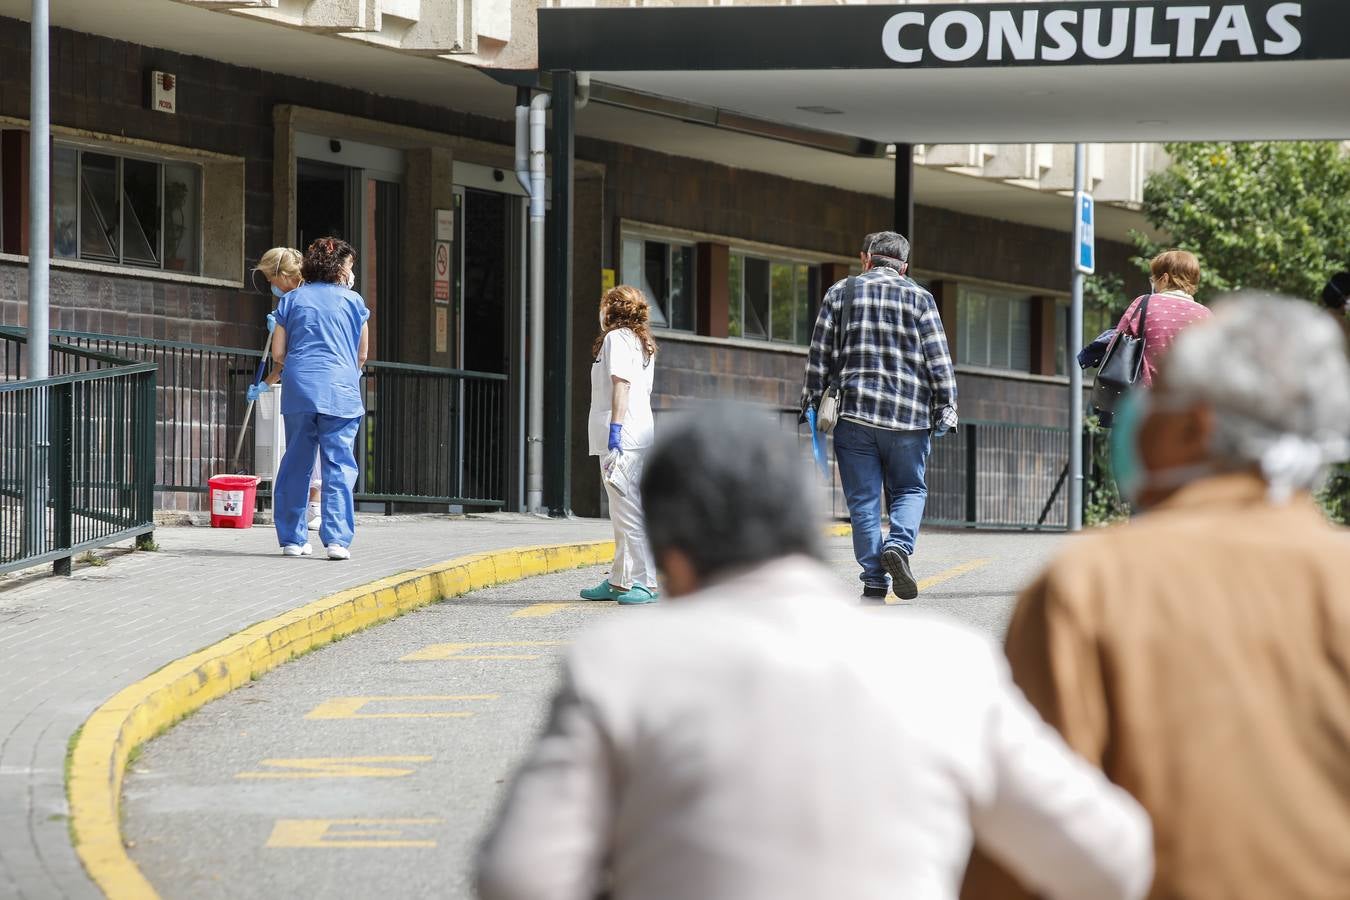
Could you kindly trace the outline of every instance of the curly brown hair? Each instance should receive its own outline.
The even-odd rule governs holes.
[[[342,266],[345,260],[350,258],[355,265],[356,252],[350,244],[338,238],[327,237],[318,239],[311,243],[307,249],[302,266],[302,275],[305,281],[311,283],[321,282],[340,283]]]
[[[644,363],[650,361],[657,354],[657,347],[649,329],[650,313],[649,306],[645,296],[639,288],[629,285],[618,285],[602,294],[600,307],[604,314],[604,327],[593,343],[592,353],[595,359],[599,359],[605,338],[610,332],[626,328],[632,330],[641,342],[644,352]]]

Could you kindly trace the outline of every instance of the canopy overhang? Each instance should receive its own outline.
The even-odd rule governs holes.
[[[1061,2],[710,8],[552,8],[539,10],[539,67],[591,73],[598,84],[880,143],[1038,143],[1185,140],[1336,139],[1350,137],[1350,2],[1335,0],[1209,2]]]

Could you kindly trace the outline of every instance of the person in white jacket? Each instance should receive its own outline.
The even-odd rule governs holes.
[[[968,854],[976,838],[1028,886],[1048,898],[1139,899],[1149,890],[1153,863],[1150,824],[1137,803],[1069,750],[1011,684],[1004,659],[988,640],[954,623],[856,608],[840,579],[821,563],[815,498],[794,445],[752,410],[713,407],[669,428],[648,456],[642,487],[648,534],[670,604],[639,616],[617,616],[584,633],[568,653],[547,727],[520,769],[477,859],[477,887],[483,900],[714,900],[950,900],[957,897]]]

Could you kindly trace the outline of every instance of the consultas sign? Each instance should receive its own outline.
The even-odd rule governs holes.
[[[880,32],[881,49],[893,64],[923,67],[1070,64],[1131,64],[1142,63],[1301,59],[1305,46],[1304,2],[1247,1],[1226,3],[1070,3],[984,4],[958,7],[926,6],[891,13]]]

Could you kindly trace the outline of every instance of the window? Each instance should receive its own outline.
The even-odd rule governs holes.
[[[962,285],[958,297],[958,336],[957,357],[959,362],[966,365],[1025,372],[1031,371],[1031,298],[968,287]]]
[[[1075,357],[1079,351],[1106,330],[1115,328],[1119,319],[1105,306],[1085,301],[1083,313],[1083,333],[1079,345],[1070,350]],[[1066,348],[1066,339],[1070,331],[1070,300],[1056,300],[1057,321],[1058,325],[1056,337],[1056,375],[1066,376],[1070,349]]]
[[[56,144],[52,159],[53,252],[56,257],[197,274],[201,273],[201,171],[197,165],[108,154],[70,145]]]
[[[803,262],[788,260],[770,260],[732,251],[729,262],[729,311],[728,332],[730,336],[804,345],[809,345],[820,291],[819,267]]]
[[[623,282],[640,287],[652,303],[651,316],[653,326],[692,332],[695,328],[695,293],[694,289],[695,249],[693,245],[659,240],[625,234],[622,243],[621,273]]]

